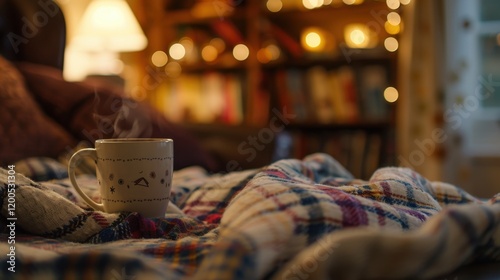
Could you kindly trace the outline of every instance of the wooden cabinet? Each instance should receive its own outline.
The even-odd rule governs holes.
[[[390,37],[397,42],[397,35],[392,35],[394,28],[401,28],[402,24],[396,23],[391,30],[387,28],[388,13],[397,16],[399,11],[388,8],[386,1],[351,1],[362,4],[348,5],[338,1],[308,10],[303,5],[318,1],[282,1],[278,0],[256,1],[199,0],[195,1],[157,1],[142,1],[142,23],[150,42],[143,66],[148,67],[160,77],[161,82],[143,96],[172,120],[187,125],[192,129],[212,127],[243,130],[246,126],[261,133],[266,146],[272,146],[272,155],[266,152],[266,159],[278,159],[282,157],[301,157],[309,153],[320,151],[330,152],[358,176],[370,173],[374,167],[394,163],[394,112],[398,102],[387,102],[395,95],[383,97],[387,87],[396,87],[396,54],[384,47],[386,38]],[[165,52],[169,61],[165,64],[152,64],[150,58],[157,51]],[[168,53],[174,44],[180,44],[185,52],[181,59],[174,59],[175,54]],[[348,163],[353,161],[356,153],[356,162],[362,162],[364,167],[350,167]],[[241,157],[241,148],[236,147],[233,152]],[[352,47],[352,41],[357,42],[359,47]],[[242,167],[252,167],[252,161]],[[263,162],[255,159],[256,165]]]

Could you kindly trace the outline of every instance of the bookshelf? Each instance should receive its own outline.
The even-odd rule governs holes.
[[[394,163],[394,114],[397,104],[388,102],[384,94],[386,87],[395,87],[397,54],[384,47],[385,37],[398,37],[386,29],[388,13],[398,13],[398,9],[388,8],[386,1],[357,0],[355,5],[347,5],[338,0],[314,9],[306,9],[300,1],[267,0],[263,1],[227,0],[207,1],[202,0],[180,1],[159,0],[155,1],[141,1],[138,14],[150,43],[142,59],[144,68],[159,74],[161,82],[143,96],[171,120],[183,124],[200,136],[210,130],[257,131],[267,128],[278,111],[289,115],[282,131],[273,136],[273,154],[266,149],[265,160],[286,157],[301,157],[308,153],[321,151],[331,153],[358,176],[363,176],[378,166]],[[365,30],[365,35],[372,45],[356,48],[348,47],[346,29],[356,24]],[[304,45],[304,33],[310,29],[322,39],[321,51]],[[166,65],[152,65],[150,56],[157,51],[163,51],[169,59]],[[181,59],[173,59],[170,50],[173,44],[183,44],[185,53]],[[234,49],[241,44],[245,46],[242,59],[238,59]],[[281,10],[274,12],[277,3],[281,6]],[[251,163],[243,167],[252,167]]]

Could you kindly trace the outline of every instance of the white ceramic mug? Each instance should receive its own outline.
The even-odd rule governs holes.
[[[118,138],[116,139],[102,139],[95,141],[95,148],[82,149],[73,154],[69,162],[68,172],[70,180],[78,193],[89,205],[96,210],[112,213],[125,211],[130,212],[138,212],[146,217],[164,217],[169,202],[173,168],[173,140],[157,138]],[[101,203],[97,203],[87,196],[80,188],[75,177],[75,170],[83,157],[90,157],[96,162],[96,174],[100,187]]]

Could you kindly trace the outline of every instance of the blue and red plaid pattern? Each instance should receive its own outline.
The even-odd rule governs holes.
[[[410,169],[391,167],[378,169],[368,181],[357,180],[335,160],[325,154],[313,154],[301,160],[283,160],[259,169],[211,175],[194,166],[174,173],[171,201],[182,210],[184,214],[168,214],[163,218],[147,219],[136,213],[109,214],[88,209],[66,180],[34,182],[18,174],[16,182],[16,211],[18,235],[16,239],[16,273],[9,272],[4,253],[8,250],[7,244],[0,244],[2,276],[7,279],[26,279],[80,277],[91,279],[180,279],[316,279],[320,277],[342,279],[435,277],[468,263],[479,261],[500,261],[500,194],[484,202],[449,184],[429,181]],[[1,207],[4,224],[6,210],[6,170],[0,170],[0,195],[4,198]],[[99,199],[95,177],[81,177],[90,196]]]

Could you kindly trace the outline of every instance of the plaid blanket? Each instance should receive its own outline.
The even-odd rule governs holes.
[[[182,210],[182,214],[169,212],[164,218],[147,219],[135,213],[110,214],[91,210],[80,200],[67,179],[36,182],[16,172],[14,183],[7,169],[0,169],[1,220],[3,231],[0,247],[1,279],[305,279],[354,279],[425,278],[441,275],[471,262],[500,261],[500,194],[487,201],[476,199],[457,187],[441,182],[431,182],[409,169],[391,167],[377,170],[368,181],[357,180],[335,160],[324,154],[313,154],[301,160],[290,159],[280,161],[260,169],[210,175],[200,168],[193,167],[178,171],[174,174],[171,203]],[[88,194],[99,200],[95,176],[83,175],[78,178]],[[15,207],[8,205],[12,202],[13,185],[15,192]]]

